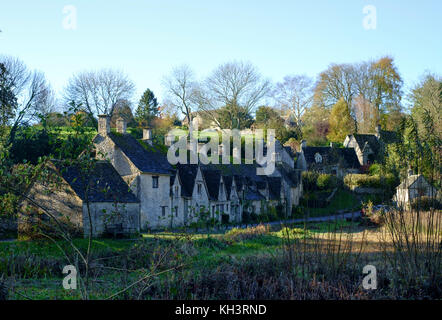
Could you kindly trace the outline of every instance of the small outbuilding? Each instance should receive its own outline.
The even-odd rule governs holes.
[[[410,170],[407,177],[403,180],[396,190],[396,194],[395,198],[398,205],[404,206],[412,202],[414,199],[422,197],[436,198],[437,194],[437,189],[430,184],[425,178],[422,174],[413,174],[411,170]]]
[[[19,223],[32,222],[36,214],[50,223],[49,214],[75,231],[87,237],[92,226],[92,237],[99,237],[107,234],[114,235],[130,235],[140,231],[140,205],[139,201],[112,165],[106,161],[95,161],[90,169],[86,169],[78,164],[68,164],[54,159],[48,166],[46,178],[35,182],[27,193],[27,200],[23,207],[24,219],[20,219]],[[48,214],[40,214],[45,212]]]

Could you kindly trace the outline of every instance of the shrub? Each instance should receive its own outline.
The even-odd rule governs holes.
[[[380,175],[382,172],[382,166],[379,164],[372,164],[369,168],[368,170],[369,174],[369,175],[373,176],[374,175]]]
[[[322,190],[329,190],[335,188],[337,185],[337,178],[334,176],[330,174],[320,174],[317,178],[316,184],[319,189]]]
[[[317,179],[319,175],[318,173],[311,171],[307,171],[302,173],[302,178],[303,186],[304,190],[309,191],[316,190],[317,186]]]
[[[225,236],[226,239],[234,242],[238,242],[255,238],[260,237],[264,235],[266,235],[270,233],[270,229],[268,225],[259,224],[258,226],[244,229],[241,229],[235,228],[226,233]]]

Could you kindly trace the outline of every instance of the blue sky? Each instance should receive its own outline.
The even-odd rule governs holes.
[[[355,62],[388,55],[392,55],[407,86],[413,85],[426,70],[442,75],[442,1],[436,0],[409,1],[403,0],[316,0],[306,1],[192,0],[137,1],[65,0],[0,0],[0,54],[19,56],[29,67],[44,71],[54,88],[60,93],[70,76],[77,71],[110,67],[124,70],[136,84],[137,90],[136,101],[145,88],[151,88],[157,96],[164,97],[160,80],[176,65],[187,63],[194,69],[199,77],[204,77],[219,64],[233,60],[247,60],[257,66],[261,73],[275,82],[280,81],[287,74],[306,74],[314,77],[332,63]],[[65,17],[62,11],[65,5],[74,5],[77,10],[77,30],[65,30],[61,23]],[[377,26],[375,30],[365,30],[363,26],[363,8],[367,5],[375,5],[377,12]]]

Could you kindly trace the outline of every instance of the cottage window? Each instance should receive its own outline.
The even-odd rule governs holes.
[[[318,163],[322,163],[323,160],[321,155],[318,153],[316,153],[315,156],[315,162]]]
[[[202,191],[202,185],[200,184],[198,184],[197,189],[199,195],[201,195]]]
[[[158,188],[159,184],[159,177],[157,176],[153,176],[152,179],[152,188]]]
[[[162,217],[165,217],[166,216],[166,212],[167,206],[163,206],[161,207],[162,211]]]
[[[179,189],[177,185],[175,188],[175,197],[178,197],[178,195],[179,191],[178,193]]]
[[[178,216],[178,208],[179,207],[175,206],[175,214],[177,218]]]

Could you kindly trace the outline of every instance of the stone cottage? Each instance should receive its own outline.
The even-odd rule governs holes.
[[[298,155],[297,162],[297,167],[303,171],[314,171],[322,173],[333,174],[340,178],[342,178],[348,174],[360,172],[360,164],[354,148],[340,148],[336,147],[332,144],[328,147],[311,147],[307,146],[307,142],[303,140],[301,145],[301,149]]]
[[[32,222],[39,210],[48,213],[79,233],[83,233],[86,238],[90,231],[90,219],[92,223],[92,237],[99,237],[105,234],[122,235],[130,235],[140,231],[140,204],[138,200],[111,164],[105,161],[98,161],[88,170],[83,169],[77,164],[67,164],[57,160],[54,160],[49,164],[46,177],[34,183],[27,194],[27,199],[22,208],[26,214],[22,215],[19,224],[25,221]],[[41,215],[47,222],[51,221],[47,215]]]
[[[385,147],[389,144],[393,143],[397,141],[396,132],[381,130],[380,124],[376,128],[376,134],[356,134],[348,135],[345,140],[343,144],[345,148],[353,148],[355,151],[359,162],[361,166],[365,166],[373,163],[376,161],[382,160],[385,151]]]
[[[397,188],[396,191],[395,199],[398,205],[405,206],[411,203],[415,199],[422,197],[437,198],[437,189],[430,184],[425,178],[422,174],[414,175],[412,170],[409,170],[408,175],[401,183]]]
[[[109,118],[105,115],[99,115],[98,133],[93,140],[98,158],[109,160],[140,201],[141,229],[165,227],[168,226],[169,221],[168,217],[171,211],[170,204],[170,183],[173,172],[173,168],[169,163],[165,154],[160,151],[153,145],[151,133],[148,129],[143,130],[143,140],[140,142],[126,132],[126,126],[125,121],[121,118],[117,120],[117,132],[111,132]]]

